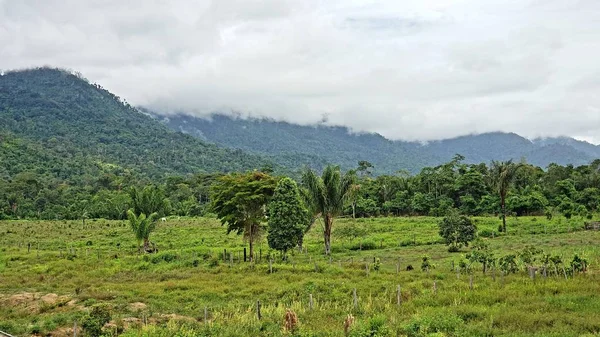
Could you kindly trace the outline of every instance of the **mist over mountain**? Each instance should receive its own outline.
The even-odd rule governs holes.
[[[401,141],[391,141],[376,133],[356,133],[345,127],[320,124],[305,126],[262,118],[243,118],[221,114],[214,114],[207,118],[196,117],[184,114],[162,115],[150,113],[158,120],[173,129],[215,144],[259,154],[270,156],[273,161],[285,166],[307,165],[317,169],[328,163],[340,164],[345,169],[355,168],[358,160],[367,160],[375,165],[375,172],[381,174],[391,174],[399,170],[407,170],[414,173],[427,166],[434,166],[448,161],[457,154],[463,155],[468,163],[489,162],[493,160],[524,159],[528,162],[541,167],[547,167],[550,163],[582,165],[600,157],[600,146],[595,145],[568,137],[528,139],[513,133],[498,132],[470,135],[424,143]]]

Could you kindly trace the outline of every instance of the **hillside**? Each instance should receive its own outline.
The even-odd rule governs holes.
[[[154,116],[172,129],[189,134],[209,142],[229,147],[270,156],[276,162],[287,167],[297,167],[306,165],[318,169],[329,163],[339,164],[346,169],[355,168],[358,160],[368,160],[376,164],[376,173],[392,173],[400,169],[405,169],[415,172],[437,160],[422,151],[419,143],[390,141],[377,134],[351,134],[346,127],[334,127],[322,125],[304,126],[269,120],[232,118],[221,115],[213,115],[210,120],[183,115],[167,116]]]
[[[600,157],[600,146],[565,137],[530,140],[513,133],[503,133],[499,132],[464,136],[422,144],[417,142],[391,141],[376,133],[357,134],[344,127],[335,127],[322,125],[304,126],[264,119],[242,119],[217,114],[205,119],[181,114],[167,116],[153,115],[173,130],[180,131],[212,143],[242,150],[271,156],[273,161],[285,166],[292,167],[303,165],[319,168],[328,163],[339,163],[346,169],[355,168],[359,160],[367,160],[375,165],[375,174],[390,174],[400,170],[406,170],[415,173],[426,166],[434,166],[448,161],[457,153],[465,156],[468,163],[490,162],[492,160],[525,159],[532,164],[546,168],[550,163],[582,165]]]
[[[58,177],[71,178],[85,174],[99,167],[119,168],[140,175],[155,178],[171,175],[181,175],[205,172],[224,172],[256,168],[266,164],[265,160],[257,156],[245,154],[238,150],[224,149],[187,135],[172,131],[126,103],[100,86],[68,72],[55,69],[39,68],[30,70],[10,72],[0,76],[0,134],[10,138],[13,145],[3,142],[2,174],[8,176],[26,170],[34,170],[41,174],[49,172]],[[61,166],[72,170],[66,171]]]

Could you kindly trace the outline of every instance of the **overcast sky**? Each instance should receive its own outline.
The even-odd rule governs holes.
[[[497,130],[515,132],[528,137],[566,135],[600,143],[600,0],[405,0],[401,1],[315,0],[282,1],[278,0],[155,1],[147,0],[0,0],[0,68],[9,69],[46,65],[74,69],[135,105],[145,105],[165,112],[182,111],[195,114],[235,111],[243,115],[262,116],[304,124],[325,120],[329,123],[345,125],[357,130],[378,132],[391,139],[428,140]]]

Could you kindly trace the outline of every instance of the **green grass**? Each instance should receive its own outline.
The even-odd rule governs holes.
[[[417,217],[413,218],[340,219],[335,222],[331,261],[322,255],[321,227],[318,222],[305,239],[308,253],[293,252],[285,263],[269,250],[265,240],[257,245],[257,254],[263,258],[254,265],[237,261],[245,245],[240,236],[227,234],[215,219],[172,219],[159,225],[151,240],[158,244],[160,253],[140,256],[135,251],[135,242],[125,222],[100,220],[74,221],[0,221],[0,330],[27,337],[32,333],[64,332],[76,320],[80,323],[91,307],[105,305],[112,314],[114,326],[106,331],[110,337],[116,329],[125,336],[283,336],[283,318],[287,308],[295,310],[300,322],[298,336],[343,336],[343,322],[349,313],[357,319],[351,330],[351,336],[574,336],[600,334],[600,278],[596,270],[600,260],[600,232],[582,231],[584,219],[510,218],[508,225],[510,234],[491,237],[500,222],[497,218],[479,217],[474,219],[497,257],[518,251],[529,245],[560,255],[567,264],[574,254],[582,254],[591,264],[586,274],[550,276],[532,281],[524,271],[493,280],[491,271],[484,275],[478,265],[473,271],[474,289],[469,290],[469,275],[457,275],[450,267],[468,252],[448,253],[437,234],[437,218]],[[353,240],[336,236],[336,230],[345,226],[364,226],[368,235]],[[426,273],[419,270],[422,255],[430,256],[435,268]],[[44,304],[39,297],[51,293],[62,296],[58,302]],[[234,265],[223,261],[223,249],[234,254]],[[15,296],[34,292],[35,299],[16,301]],[[402,291],[402,305],[396,305],[396,288],[400,284]],[[256,303],[261,300],[263,320],[256,319]],[[352,290],[357,289],[358,309],[353,307]],[[129,304],[142,301],[147,307],[137,310]],[[273,273],[269,273],[268,255],[274,256]],[[375,258],[382,262],[380,271],[373,270]],[[209,324],[203,324],[205,306],[208,310]],[[309,308],[309,294],[314,296],[314,308]],[[412,265],[415,270],[406,272],[406,265]],[[399,261],[401,272],[395,272]],[[143,327],[144,317],[149,324]]]

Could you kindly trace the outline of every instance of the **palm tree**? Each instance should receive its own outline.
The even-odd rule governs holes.
[[[148,217],[143,213],[138,216],[134,213],[133,209],[130,209],[127,213],[130,226],[135,235],[138,242],[138,248],[141,249],[140,245],[143,240],[143,251],[147,252],[151,252],[154,250],[150,248],[150,242],[149,237],[152,231],[154,231],[158,217],[158,213],[152,213]]]
[[[492,186],[500,196],[502,217],[503,224],[502,225],[502,231],[506,233],[506,208],[505,204],[506,196],[515,177],[517,172],[525,164],[521,163],[514,163],[510,160],[505,162],[499,161],[492,161],[490,172],[491,184]]]
[[[155,185],[148,185],[141,189],[133,187],[128,191],[131,199],[131,207],[136,216],[140,216],[142,213],[147,215],[157,212],[159,217],[167,214],[170,208],[169,201],[165,196],[164,191]]]
[[[324,222],[324,234],[325,254],[328,255],[331,253],[331,233],[333,222],[335,217],[341,214],[345,202],[351,192],[355,177],[353,172],[342,174],[339,166],[327,166],[320,177],[312,170],[306,169],[302,176],[302,182],[307,191],[313,213],[314,214],[323,218]]]

